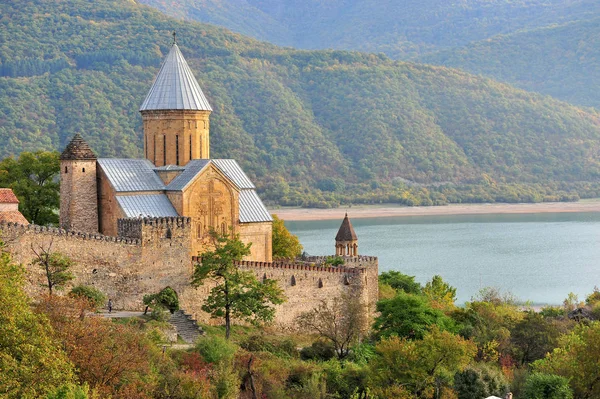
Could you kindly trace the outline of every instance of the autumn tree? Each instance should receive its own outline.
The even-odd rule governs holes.
[[[26,219],[33,223],[40,225],[58,224],[58,216],[55,211],[59,206],[59,184],[57,179],[60,169],[59,152],[38,151],[33,153],[24,151],[17,159],[10,157],[0,161],[0,187],[12,188],[19,200],[19,209]]]
[[[285,299],[283,292],[274,280],[268,279],[259,282],[253,273],[240,270],[236,263],[250,253],[250,244],[245,244],[241,242],[238,235],[231,237],[211,231],[210,235],[212,242],[213,250],[208,250],[201,254],[200,262],[195,265],[191,283],[196,287],[210,281],[216,284],[212,289],[202,308],[214,318],[225,318],[226,338],[230,337],[231,319],[235,318],[255,324],[272,321],[276,312],[273,305],[282,304]]]
[[[272,255],[274,259],[294,259],[301,255],[303,248],[297,236],[293,235],[286,227],[283,220],[279,219],[277,215],[273,215],[272,234]]]
[[[74,279],[74,275],[68,270],[73,266],[74,262],[69,258],[61,253],[51,251],[53,242],[51,241],[47,248],[44,248],[41,244],[37,249],[32,245],[31,249],[34,253],[35,257],[32,263],[40,267],[43,271],[45,275],[47,287],[49,291],[49,295],[52,295],[54,289],[62,289],[64,284]]]
[[[54,388],[74,382],[73,366],[62,349],[58,341],[53,338],[52,328],[45,317],[35,313],[31,310],[28,298],[23,290],[24,282],[24,272],[21,267],[13,263],[9,255],[3,251],[0,244],[0,396],[10,399],[15,398],[37,398],[43,396]]]
[[[309,332],[315,332],[321,337],[333,344],[338,359],[342,359],[349,355],[350,346],[358,341],[365,332],[367,323],[366,314],[366,306],[357,295],[353,295],[350,293],[345,293],[328,301],[324,300],[315,308],[307,312],[300,314],[297,318],[297,322],[300,327]]]
[[[426,283],[425,287],[423,287],[423,294],[427,297],[434,308],[438,308],[442,310],[449,311],[455,308],[456,294],[456,288],[443,281],[442,277],[436,274],[432,279],[432,280]]]

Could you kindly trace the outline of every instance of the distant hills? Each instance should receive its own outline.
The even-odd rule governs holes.
[[[309,49],[344,49],[386,54],[391,58],[423,62],[459,68],[475,74],[482,74],[527,90],[543,93],[579,105],[600,107],[600,2],[592,0],[494,0],[490,1],[470,0],[453,1],[441,0],[316,0],[296,1],[274,0],[139,0],[173,16],[220,25],[249,36],[280,45]]]
[[[268,201],[290,205],[329,206],[344,202],[398,202],[412,205],[467,201],[536,201],[598,195],[600,170],[600,121],[598,113],[452,69],[393,61],[384,56],[340,51],[298,51],[265,44],[213,26],[175,20],[149,8],[126,0],[67,1],[33,0],[25,2],[11,0],[0,5],[0,157],[38,149],[60,149],[78,131],[102,157],[141,157],[142,131],[138,109],[169,46],[172,30],[177,30],[180,46],[215,110],[211,118],[211,153],[214,157],[237,158]]]

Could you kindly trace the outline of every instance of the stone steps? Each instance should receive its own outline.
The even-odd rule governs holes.
[[[204,334],[204,332],[193,318],[182,310],[178,310],[172,314],[169,323],[175,327],[179,336],[185,341],[190,344],[193,344],[199,336]]]

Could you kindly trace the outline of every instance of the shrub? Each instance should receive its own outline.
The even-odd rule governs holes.
[[[454,388],[458,395],[458,399],[479,399],[491,396],[503,397],[509,390],[507,381],[501,371],[490,365],[480,363],[473,366],[468,367],[462,371],[455,374],[454,381]]]
[[[533,373],[526,379],[525,388],[523,394],[523,399],[573,399],[573,393],[569,387],[568,379],[564,377],[550,374],[538,373]]]
[[[107,297],[99,290],[94,287],[81,285],[73,287],[69,293],[71,297],[87,299],[94,307],[96,309],[102,307],[106,303]]]
[[[319,340],[314,342],[311,346],[303,348],[300,352],[300,356],[302,360],[315,360],[326,361],[332,359],[336,355],[334,347],[331,343]]]
[[[237,350],[236,346],[228,341],[224,338],[217,336],[211,336],[209,337],[202,337],[197,341],[195,349],[203,357],[206,362],[216,364],[231,362]]]

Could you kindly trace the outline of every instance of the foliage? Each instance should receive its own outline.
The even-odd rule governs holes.
[[[72,383],[70,384],[66,384],[58,388],[52,392],[46,395],[44,399],[91,399],[96,397],[94,392],[90,393],[89,387],[86,385],[81,386]]]
[[[367,325],[365,304],[361,300],[359,296],[351,293],[345,293],[328,301],[324,300],[315,308],[301,314],[297,318],[297,323],[303,330],[312,333],[316,333],[322,338],[332,343],[339,360],[348,356],[352,344],[357,342],[365,333]]]
[[[19,200],[19,210],[28,221],[39,225],[58,224],[58,216],[56,211],[59,206],[59,186],[57,179],[59,172],[59,156],[58,152],[40,151],[33,152],[22,152],[18,158],[9,157],[0,161],[0,187],[11,187]]]
[[[464,370],[460,371],[454,375],[454,389],[458,395],[458,399],[479,399],[486,398],[490,396],[504,397],[509,390],[507,380],[497,366],[483,363],[478,364],[466,367]]]
[[[272,234],[272,251],[273,259],[294,259],[301,255],[303,248],[297,236],[294,235],[286,228],[283,220],[278,218],[277,215],[273,215]]]
[[[455,373],[463,369],[471,362],[476,352],[475,344],[451,333],[434,327],[430,332],[426,333],[422,340],[411,340],[394,336],[384,339],[377,344],[376,348],[378,355],[371,363],[371,374],[372,386],[380,388],[401,386],[409,390],[418,397],[427,397],[437,388],[451,385]]]
[[[53,338],[53,331],[47,319],[41,315],[32,312],[29,306],[29,300],[24,291],[24,270],[12,262],[11,258],[0,245],[0,396],[10,399],[25,398],[25,399],[42,397],[56,387],[71,383],[75,381],[73,366],[62,349],[58,341]]]
[[[397,271],[392,270],[390,271],[384,272],[379,275],[379,282],[389,285],[397,291],[401,290],[409,294],[420,294],[422,290],[421,284],[414,281],[415,277],[413,276],[409,276]]]
[[[600,339],[600,322],[593,322],[589,325],[580,324],[570,333],[562,337],[559,342],[559,346],[543,359],[534,362],[534,370],[548,374],[554,374],[568,379],[569,385],[573,392],[575,398],[591,398],[600,396],[600,381],[598,377],[600,373]]]
[[[377,310],[380,316],[377,316],[373,327],[378,336],[385,337],[395,336],[419,339],[423,338],[431,326],[437,325],[441,330],[455,330],[455,326],[453,320],[445,315],[442,311],[432,308],[426,299],[420,296],[408,294],[401,291],[393,299],[382,300],[377,303]]]
[[[340,256],[330,256],[325,259],[325,264],[327,265],[334,266],[334,267],[343,265],[345,263],[344,259]]]
[[[73,274],[68,270],[73,266],[74,262],[66,256],[57,252],[51,252],[52,244],[51,241],[47,248],[44,248],[41,244],[37,250],[33,246],[31,248],[35,255],[32,264],[36,265],[42,269],[46,278],[46,283],[45,285],[48,289],[50,295],[52,295],[54,289],[59,290],[63,289],[66,283],[74,279]]]
[[[161,310],[166,308],[172,314],[179,309],[179,301],[178,296],[175,290],[167,286],[157,293],[144,295],[143,302],[147,309],[149,307],[157,308]]]
[[[212,244],[215,250],[208,250],[201,254],[201,261],[195,266],[192,278],[192,285],[197,286],[202,285],[208,278],[218,284],[213,287],[202,308],[214,318],[225,318],[226,338],[229,339],[230,334],[231,318],[237,318],[255,324],[272,321],[276,310],[271,306],[283,303],[285,299],[283,292],[275,280],[265,279],[259,283],[253,273],[239,270],[235,263],[250,253],[250,244],[246,245],[239,240],[239,236],[235,234],[233,238],[211,231]]]
[[[511,342],[514,349],[513,352],[514,358],[522,365],[528,364],[543,357],[557,346],[559,337],[564,332],[559,323],[547,318],[536,312],[531,311],[526,313],[524,318],[515,325],[511,332]]]
[[[332,342],[328,342],[321,340],[317,340],[309,346],[302,348],[300,352],[300,357],[304,360],[326,361],[336,357],[336,349]]]
[[[82,285],[79,285],[72,288],[69,293],[70,296],[87,299],[93,306],[97,309],[104,305],[106,301],[107,297],[101,291],[94,287]]]
[[[423,293],[428,299],[433,307],[448,311],[453,309],[455,306],[454,302],[456,301],[456,288],[452,287],[448,283],[444,282],[441,276],[435,275],[431,281],[427,282],[423,289]]]
[[[0,62],[25,62],[33,76],[0,78],[0,108],[4,117],[0,130],[0,157],[27,151],[62,149],[76,132],[86,132],[85,139],[101,157],[142,157],[141,120],[136,113],[169,46],[171,30],[179,32],[179,44],[215,110],[211,117],[211,151],[215,158],[237,158],[266,203],[297,206],[330,207],[354,203],[396,203],[406,205],[429,205],[463,202],[517,202],[570,201],[600,195],[600,161],[596,156],[600,134],[597,111],[574,107],[541,95],[527,93],[493,81],[451,69],[393,61],[382,55],[336,51],[299,51],[258,42],[209,25],[174,20],[135,2],[116,0],[54,2],[47,0],[33,0],[25,3],[13,0],[0,4],[0,14],[12,16],[1,21],[3,32],[12,32],[9,46],[0,46]],[[463,17],[462,8],[439,2],[441,15],[447,12]],[[33,65],[54,62],[66,61],[59,67]],[[45,31],[44,26],[61,26],[56,30]],[[445,40],[455,35],[440,35]]]
[[[226,363],[231,363],[236,352],[236,346],[222,338],[217,336],[201,337],[196,343],[195,349],[202,357],[206,362],[215,364]]]
[[[522,397],[525,399],[573,399],[573,393],[569,387],[569,383],[568,379],[560,376],[540,373],[533,373],[527,378],[524,392]]]

